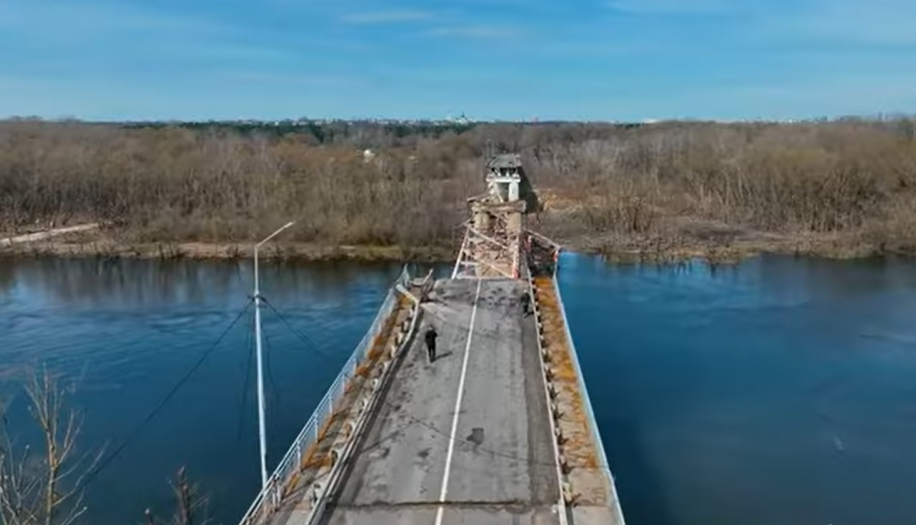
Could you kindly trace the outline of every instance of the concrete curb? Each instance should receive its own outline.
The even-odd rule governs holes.
[[[397,326],[397,331],[394,335],[395,340],[381,362],[376,365],[377,373],[372,379],[367,393],[360,398],[356,421],[348,421],[352,426],[352,431],[342,438],[338,438],[332,446],[332,461],[327,471],[322,473],[308,489],[314,503],[304,523],[311,524],[322,517],[329,495],[335,491],[345,466],[352,455],[366,428],[366,423],[380,401],[380,392],[390,377],[391,366],[405,348],[416,330],[421,310],[419,302],[415,301],[408,311],[408,317]]]

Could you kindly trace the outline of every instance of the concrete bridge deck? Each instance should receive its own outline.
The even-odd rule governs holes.
[[[524,281],[502,280],[446,280],[437,282],[424,309],[419,332],[394,368],[394,379],[359,446],[338,493],[331,499],[323,522],[330,525],[459,524],[557,524],[555,505],[559,491],[547,406],[536,343],[536,330],[533,316],[522,317],[519,303]],[[429,363],[421,334],[432,324],[439,334],[436,362]]]
[[[242,520],[240,524],[411,525],[625,525],[555,278],[560,246],[523,226],[527,201],[519,200],[520,162],[516,155],[510,162],[491,162],[486,195],[469,200],[471,217],[451,279],[411,278],[406,266],[367,333]],[[428,361],[423,334],[430,325],[439,332],[437,360]],[[524,316],[520,299],[525,292],[531,293],[533,312]]]
[[[579,373],[566,331],[561,302],[550,276],[531,279],[448,279],[436,281],[420,304],[412,336],[395,346],[401,350],[386,364],[381,351],[393,343],[398,328],[412,321],[409,297],[401,295],[375,340],[378,351],[370,351],[353,380],[365,381],[386,370],[387,381],[371,394],[375,401],[358,433],[343,423],[352,414],[363,383],[353,382],[331,413],[272,512],[242,523],[353,525],[492,525],[508,523],[515,525],[624,525],[600,443],[595,443],[586,395],[579,390]],[[319,512],[309,486],[336,470],[335,480],[328,488]],[[437,359],[430,363],[422,336],[430,325],[438,332]],[[329,463],[333,443],[349,441],[351,452]],[[524,291],[533,292],[535,312],[523,316],[520,299]],[[411,287],[410,292],[422,296],[422,290]]]

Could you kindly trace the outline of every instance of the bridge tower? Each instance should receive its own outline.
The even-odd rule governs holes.
[[[527,193],[531,191],[522,164],[521,155],[514,153],[494,155],[487,160],[485,179],[487,190],[484,194],[467,200],[471,217],[466,226],[466,233],[452,278],[519,278],[523,267],[525,216],[527,209]]]

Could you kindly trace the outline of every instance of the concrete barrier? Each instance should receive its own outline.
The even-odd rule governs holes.
[[[303,451],[308,450],[319,439],[319,431],[334,412],[339,401],[347,391],[346,386],[357,372],[359,366],[373,349],[375,340],[382,332],[389,317],[399,306],[399,301],[393,285],[369,328],[329,388],[320,402],[271,475],[267,484],[258,494],[240,521],[240,525],[249,525],[264,518],[278,505],[287,489],[288,484],[297,480],[301,468]],[[405,282],[410,277],[406,265],[395,283]],[[319,467],[318,478],[328,473]]]
[[[329,499],[329,494],[333,493],[341,479],[343,468],[351,456],[364,431],[369,414],[374,411],[379,402],[383,385],[391,376],[392,364],[407,345],[416,330],[420,314],[418,302],[409,311],[408,318],[401,324],[400,329],[395,336],[397,342],[389,353],[392,359],[385,361],[381,372],[378,377],[373,379],[371,391],[365,400],[366,406],[357,419],[353,433],[339,448],[332,449],[335,456],[325,489],[321,491],[319,498],[311,510],[305,524],[310,525],[320,519],[323,514]]]
[[[552,286],[561,318],[563,322],[563,328],[568,344],[571,359],[577,377],[579,390],[581,395],[585,411],[588,418],[593,442],[596,449],[599,467],[603,470],[609,485],[607,495],[608,504],[612,506],[611,510],[615,515],[616,522],[620,525],[625,525],[625,520],[616,490],[615,481],[609,467],[604,447],[594,414],[590,399],[570,328],[557,277],[560,249],[558,245],[554,255],[555,264],[553,270]]]

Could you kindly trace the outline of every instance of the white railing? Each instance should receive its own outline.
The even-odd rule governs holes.
[[[567,339],[569,348],[583,400],[590,422],[593,441],[598,452],[599,467],[604,471],[609,483],[608,499],[613,503],[613,511],[616,516],[616,523],[625,524],[621,506],[618,499],[614,479],[610,470],[602,440],[594,414],[582,371],[577,355],[574,342],[567,318],[565,308],[560,291],[557,275],[559,264],[559,248],[557,248],[553,273],[553,284]]]
[[[396,306],[398,299],[393,285],[389,291],[372,324],[326,393],[270,477],[266,486],[259,493],[240,522],[241,525],[251,525],[260,521],[266,511],[274,511],[282,499],[283,491],[294,474],[298,472],[304,455],[312,444],[317,440],[319,431],[326,420],[333,413],[337,403],[342,396],[348,380],[353,377],[359,364],[371,349],[373,341]],[[410,275],[406,264],[395,284],[410,283]]]

